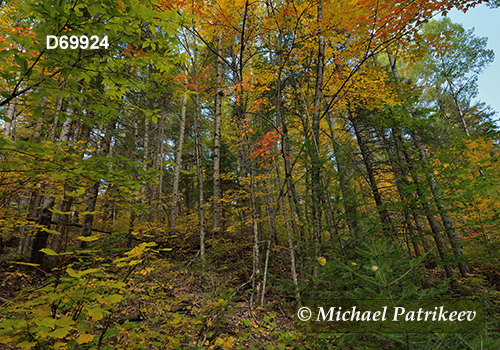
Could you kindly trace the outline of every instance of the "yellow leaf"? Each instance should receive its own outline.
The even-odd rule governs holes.
[[[67,344],[62,342],[57,342],[51,347],[56,350],[60,350],[67,349]]]
[[[92,341],[95,336],[96,335],[86,334],[81,334],[76,340],[77,343],[80,344],[87,343],[91,341]]]
[[[326,259],[324,257],[320,257],[317,259],[319,264],[323,266],[324,265],[326,264]]]
[[[223,338],[220,337],[216,339],[216,343],[215,344],[222,347],[225,350],[229,350],[233,348],[234,344],[234,338],[231,336],[227,336],[227,335]]]

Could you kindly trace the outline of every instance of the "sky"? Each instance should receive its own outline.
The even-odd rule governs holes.
[[[461,23],[465,29],[470,29],[474,28],[476,36],[488,38],[488,48],[494,50],[495,56],[494,62],[487,67],[479,77],[478,83],[479,87],[479,94],[477,99],[482,101],[491,106],[497,113],[493,118],[497,121],[497,125],[500,125],[500,87],[499,83],[500,77],[500,8],[492,9],[484,5],[479,5],[466,12],[465,14],[456,10],[451,11],[448,15],[452,22],[457,23]]]

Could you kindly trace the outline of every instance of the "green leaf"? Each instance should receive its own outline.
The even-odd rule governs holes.
[[[42,252],[48,255],[55,256],[56,256],[60,255],[51,249],[49,248],[44,248],[39,250],[41,251],[39,252]]]
[[[54,318],[50,317],[46,317],[41,319],[35,320],[35,323],[39,326],[43,326],[52,329],[55,327],[55,323],[56,321]]]
[[[104,299],[106,303],[110,303],[112,304],[120,302],[123,298],[123,296],[119,294],[113,294],[104,298]]]
[[[93,211],[91,212],[85,211],[81,212],[80,211],[80,215],[84,216],[87,215],[95,215],[99,213],[98,211]]]
[[[24,341],[18,344],[17,343],[17,347],[20,347],[24,349],[30,349],[37,345],[37,343],[35,342]]]
[[[103,13],[104,11],[103,7],[101,5],[97,4],[94,4],[88,7],[88,9],[89,13],[94,17],[96,13]]]
[[[53,208],[54,209],[50,209],[54,214],[65,215],[69,215],[73,213],[72,211],[67,212],[63,212]]]
[[[76,271],[73,269],[69,267],[66,269],[66,273],[67,272],[69,276],[79,278],[81,277],[81,273]]]
[[[98,240],[101,237],[92,236],[88,237],[82,236],[78,236],[77,239],[82,241],[89,242]]]
[[[53,230],[51,230],[45,227],[42,227],[42,231],[43,230],[51,234],[59,235],[60,233],[60,232]]]
[[[77,197],[82,196],[85,192],[85,188],[81,187],[74,191],[67,194],[69,196],[73,197]],[[85,215],[84,213],[83,215]]]
[[[62,350],[67,349],[67,344],[63,342],[57,342],[51,347],[55,350]]]
[[[71,328],[71,326],[75,324],[75,322],[72,318],[67,316],[64,316],[62,317],[56,321],[56,325],[57,325],[64,328]]]
[[[76,340],[77,343],[80,344],[91,342],[94,339],[95,335],[87,334],[81,334]]]
[[[23,71],[26,71],[27,69],[27,63],[26,59],[19,55],[16,55],[14,58],[15,62],[21,67]]]
[[[21,262],[9,261],[8,263],[23,265],[36,267],[41,265],[39,264],[31,263]]]
[[[109,312],[104,309],[98,307],[95,307],[91,308],[87,308],[88,315],[95,321],[97,321],[101,320],[104,316],[105,315],[109,313]]]

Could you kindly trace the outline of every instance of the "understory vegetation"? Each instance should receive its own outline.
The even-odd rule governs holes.
[[[493,108],[478,100],[478,76],[495,58],[485,39],[441,16],[454,8],[465,12],[482,1],[375,0],[195,1],[122,0],[41,1],[0,1],[0,216],[0,349],[376,349],[500,349],[500,191],[500,136]],[[303,333],[296,329],[295,310],[300,300],[414,300],[475,299],[484,304],[485,320],[481,333]],[[98,39],[95,50],[79,45],[94,35]],[[56,36],[60,47],[49,49],[47,37]]]

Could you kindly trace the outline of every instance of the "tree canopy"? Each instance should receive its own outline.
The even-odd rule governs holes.
[[[20,0],[0,3],[0,281],[0,345],[10,349],[379,349],[391,348],[428,349],[440,344],[448,348],[497,348],[499,285],[499,132],[492,118],[496,112],[483,101],[477,102],[478,77],[495,58],[486,40],[446,18],[432,19],[454,8],[465,12],[482,1],[313,0],[215,1],[108,0],[54,1]],[[465,333],[324,333],[315,336],[302,331],[294,309],[306,300],[385,300],[392,305],[409,300],[473,299],[482,302],[485,322],[481,332]]]

